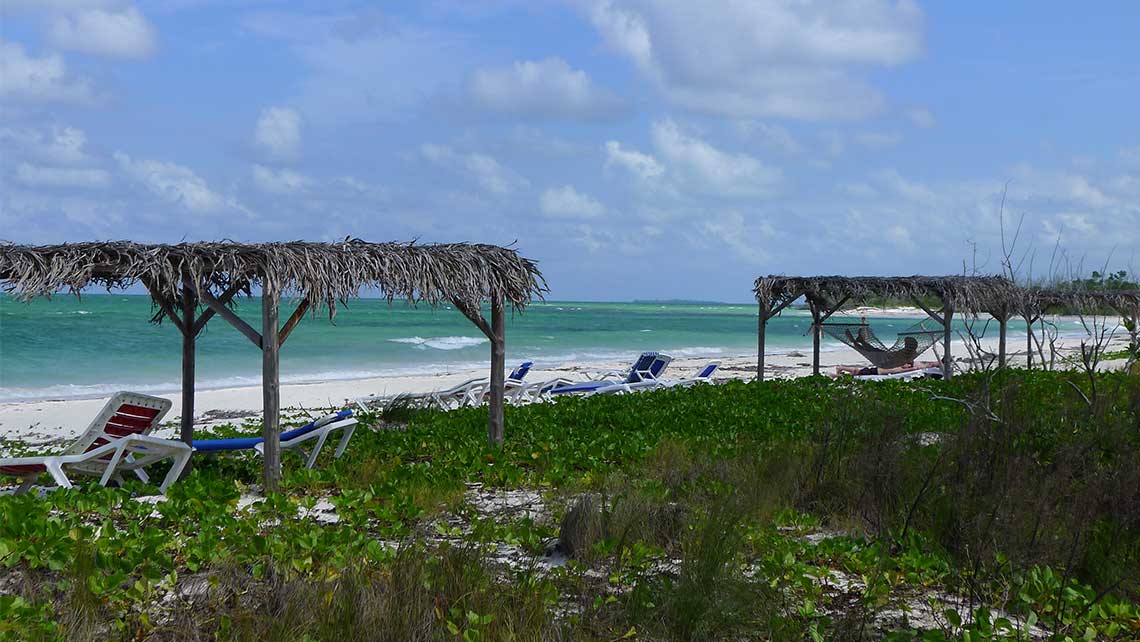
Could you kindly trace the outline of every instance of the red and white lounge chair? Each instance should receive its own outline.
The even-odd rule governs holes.
[[[123,471],[132,471],[145,482],[150,480],[142,468],[164,459],[173,458],[174,462],[160,487],[162,492],[180,476],[193,451],[191,447],[183,442],[149,436],[172,406],[170,400],[136,393],[117,392],[106,404],[82,435],[67,450],[55,455],[0,458],[0,475],[22,477],[23,482],[15,494],[26,492],[45,471],[61,487],[72,488],[68,473],[100,477],[100,484],[105,485],[112,479],[121,482]]]

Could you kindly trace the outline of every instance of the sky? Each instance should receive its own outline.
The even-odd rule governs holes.
[[[1040,277],[1063,262],[1082,268],[1140,266],[1140,3],[1120,1],[1082,7],[1068,2],[940,3],[869,0],[826,2],[754,0],[431,0],[387,3],[176,0],[0,0],[0,239],[24,243],[123,238],[146,242],[218,239],[246,241],[367,239],[507,243],[539,262],[555,299],[606,300],[666,298],[747,301],[754,278],[762,274],[946,274],[1000,271],[1002,220],[1010,243],[1020,220],[1014,257],[1022,275]]]

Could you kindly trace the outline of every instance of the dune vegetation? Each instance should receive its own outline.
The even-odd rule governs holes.
[[[161,498],[139,481],[120,488],[91,487],[0,498],[0,638],[24,640],[783,640],[1094,640],[1135,640],[1140,632],[1140,378],[1122,373],[1097,374],[1094,381],[1072,372],[1005,370],[942,381],[865,383],[818,378],[694,387],[509,408],[506,441],[499,447],[487,445],[485,409],[428,412],[392,407],[365,417],[346,455],[309,471],[287,458],[283,492],[259,498],[260,462],[252,457],[195,458],[193,473]],[[251,424],[217,429],[219,436],[258,430]]]

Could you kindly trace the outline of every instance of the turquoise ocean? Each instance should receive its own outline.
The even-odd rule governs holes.
[[[179,389],[181,337],[173,326],[148,323],[153,312],[148,296],[91,293],[82,297],[62,296],[25,303],[0,295],[0,402],[47,399],[98,397],[119,389],[169,393]],[[531,359],[539,366],[630,359],[643,350],[659,350],[677,357],[718,358],[756,354],[756,306],[745,304],[679,303],[598,303],[538,302],[507,318],[507,365]],[[411,307],[375,299],[359,299],[338,310],[334,325],[323,312],[305,318],[288,340],[281,354],[282,383],[292,383],[431,373],[486,367],[490,344],[470,322],[453,308]],[[260,385],[260,354],[246,338],[216,316],[198,339],[197,377],[199,389]],[[791,309],[768,323],[767,345],[769,353],[811,350],[807,311]],[[890,343],[894,333],[912,325],[916,320],[870,317],[879,336]],[[260,304],[257,300],[243,300],[236,311],[258,328]],[[840,343],[825,339],[824,349],[840,348]]]

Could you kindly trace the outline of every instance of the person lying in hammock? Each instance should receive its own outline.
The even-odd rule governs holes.
[[[941,367],[942,363],[935,361],[923,361],[919,362],[910,362],[895,368],[880,368],[873,366],[868,367],[854,366],[845,366],[841,365],[837,366],[833,378],[843,375],[863,376],[868,375],[887,375]]]
[[[870,331],[865,315],[860,318],[860,326],[854,336],[849,328],[844,331],[846,336],[850,342],[860,348],[869,349],[873,351],[879,350],[869,343]]]
[[[845,334],[853,346],[859,351],[865,353],[886,353],[891,351],[881,346],[872,344],[869,340],[870,332],[869,334],[868,326],[864,325],[858,329],[857,335],[852,335],[850,329],[845,330]],[[904,346],[897,351],[900,357],[911,363],[918,355],[918,348],[919,344],[916,338],[909,336],[904,338]]]

